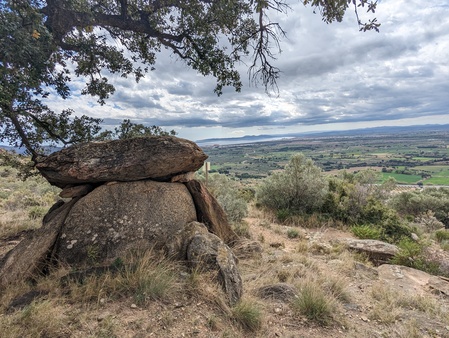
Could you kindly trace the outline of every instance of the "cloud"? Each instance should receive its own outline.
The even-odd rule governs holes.
[[[403,119],[421,119],[426,116],[445,116],[449,105],[449,10],[446,1],[384,0],[379,2],[376,15],[381,23],[380,32],[359,32],[355,16],[352,11],[348,11],[342,23],[325,24],[311,9],[298,2],[291,2],[292,10],[286,15],[275,14],[273,20],[279,21],[287,32],[287,38],[282,41],[282,54],[277,55],[276,65],[282,70],[279,86],[279,97],[266,96],[263,88],[250,85],[246,65],[242,63],[238,67],[241,73],[244,86],[241,93],[236,93],[233,88],[226,88],[222,96],[218,97],[214,94],[215,80],[211,77],[202,77],[164,49],[160,54],[155,69],[138,83],[131,79],[112,77],[111,81],[116,87],[116,92],[104,106],[99,106],[92,98],[78,97],[66,101],[56,100],[51,103],[58,108],[72,106],[78,112],[105,119],[105,124],[112,125],[124,118],[131,118],[140,123],[154,124],[179,129],[183,133],[189,129],[198,130],[197,139],[210,137],[220,128],[229,133],[252,133],[256,130],[292,130],[299,131],[308,126],[316,129],[336,123],[342,123],[367,126],[378,121],[395,123]],[[82,87],[83,83],[74,81],[75,86]]]

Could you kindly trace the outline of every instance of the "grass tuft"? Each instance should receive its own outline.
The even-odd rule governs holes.
[[[321,325],[326,325],[330,323],[333,318],[333,314],[335,311],[335,304],[325,291],[322,289],[320,285],[309,280],[301,284],[299,294],[297,298],[293,300],[292,305],[293,310],[297,313],[303,315],[308,319]]]
[[[232,317],[235,322],[245,330],[252,332],[258,331],[262,325],[263,315],[261,310],[259,306],[255,302],[247,300],[242,300],[231,309],[232,313]]]

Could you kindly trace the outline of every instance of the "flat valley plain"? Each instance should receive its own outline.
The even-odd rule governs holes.
[[[421,132],[379,133],[354,135],[311,135],[295,138],[288,138],[272,141],[226,145],[213,145],[203,146],[204,151],[209,155],[210,173],[218,172],[223,174],[232,175],[239,179],[250,181],[263,178],[278,170],[282,170],[293,154],[302,153],[312,160],[326,172],[333,175],[342,170],[353,172],[370,168],[380,172],[379,184],[390,177],[394,177],[399,184],[436,186],[449,185],[449,130],[426,130]]]

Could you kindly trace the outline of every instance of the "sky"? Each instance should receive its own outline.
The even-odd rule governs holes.
[[[239,67],[244,86],[239,94],[232,88],[226,88],[220,98],[214,93],[215,79],[198,74],[165,50],[155,64],[156,69],[138,83],[131,79],[124,79],[117,76],[111,78],[117,92],[101,107],[93,97],[74,95],[69,100],[53,99],[49,104],[55,111],[73,107],[77,114],[104,118],[104,128],[111,128],[125,118],[137,123],[162,126],[166,130],[174,129],[180,136],[194,141],[210,138],[239,137],[249,135],[298,133],[316,131],[343,130],[384,126],[435,124],[449,124],[449,0],[379,0],[375,16],[381,24],[379,32],[360,32],[353,9],[348,10],[342,23],[325,24],[311,7],[306,7],[298,1],[290,1],[291,9],[286,15],[271,15],[272,20],[280,23],[288,36],[281,41],[282,52],[274,64],[283,71],[278,82],[279,96],[268,96],[262,87],[256,87],[248,81],[247,68],[243,63]],[[72,82],[73,93],[80,92],[84,84],[82,79]],[[372,18],[360,11],[361,19]]]

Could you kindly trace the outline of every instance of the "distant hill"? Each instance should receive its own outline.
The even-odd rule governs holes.
[[[384,134],[415,133],[437,131],[449,131],[449,124],[429,124],[427,125],[401,126],[389,126],[368,128],[348,130],[338,131],[314,132],[294,133],[270,135],[269,134],[257,135],[249,135],[241,137],[229,138],[211,138],[194,141],[200,145],[215,145],[213,144],[221,145],[230,144],[251,143],[278,140],[286,138],[295,138],[337,136],[346,136],[367,135],[371,134],[373,135]]]

